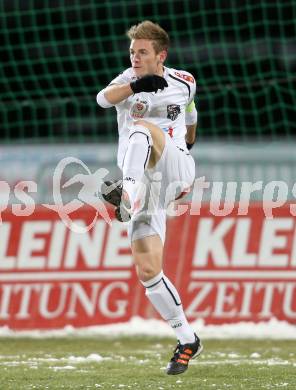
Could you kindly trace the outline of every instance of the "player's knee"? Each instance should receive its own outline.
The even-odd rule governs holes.
[[[136,121],[135,120],[134,125],[138,125],[146,127],[148,129],[151,125],[151,123],[147,121],[143,120],[142,121],[141,119]]]
[[[138,277],[142,282],[145,282],[150,280],[160,273],[158,272],[162,271],[160,270],[150,264],[138,264],[136,268]]]
[[[150,130],[153,131],[154,128],[158,128],[159,130],[159,127],[153,123],[150,122],[143,119],[139,119],[139,120],[133,122],[135,126],[136,125],[140,125],[146,127]]]
[[[140,281],[145,282],[146,282],[154,278],[158,273],[151,269],[140,269],[142,270],[138,270],[138,277]]]
[[[140,124],[134,124],[130,130],[129,133],[129,142],[137,143],[137,142],[141,143],[143,142],[143,138],[148,142],[149,146],[153,146],[153,139],[150,130],[146,127]]]
[[[148,132],[149,130],[150,136],[151,134],[152,139],[156,139],[163,136],[163,131],[157,126],[151,123],[144,120],[139,120],[133,123],[135,124],[133,125],[145,127]]]

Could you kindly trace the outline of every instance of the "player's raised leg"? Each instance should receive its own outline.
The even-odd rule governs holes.
[[[134,209],[136,197],[145,169],[154,167],[161,157],[165,144],[165,137],[162,130],[157,126],[146,121],[140,120],[142,121],[136,121],[129,131],[129,142],[123,165],[122,198],[120,206],[116,211],[117,218],[122,221],[128,221]]]

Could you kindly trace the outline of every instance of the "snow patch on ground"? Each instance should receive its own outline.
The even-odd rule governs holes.
[[[65,370],[75,370],[76,368],[77,367],[71,366],[60,366],[62,367],[57,366],[55,367],[51,367],[54,371]]]
[[[51,368],[55,370],[64,369],[73,369],[69,367],[75,368],[72,364],[91,363],[98,363],[104,360],[110,360],[110,357],[103,357],[97,354],[91,354],[85,357],[79,356],[73,356],[57,358],[48,357],[44,358],[41,357],[37,358],[35,357],[26,359],[24,355],[20,360],[9,360],[10,356],[4,357],[6,356],[1,356],[0,365],[7,366],[11,366],[28,365],[32,368],[37,368],[38,364],[47,364],[54,363],[55,365],[60,363],[63,364],[67,364],[64,366],[51,366]]]
[[[260,358],[261,356],[259,353],[255,352],[251,354],[250,357],[251,358]]]
[[[70,356],[68,359],[69,363],[77,363],[94,362],[100,362],[105,359],[101,356],[97,354],[90,354],[89,356],[85,357],[80,357]]]
[[[63,329],[51,330],[36,330],[16,331],[12,330],[7,327],[0,327],[0,337],[30,337],[34,338],[55,337],[69,337],[73,336],[78,337],[109,336],[113,338],[117,336],[131,336],[142,335],[158,337],[174,337],[173,331],[166,322],[154,319],[145,319],[138,317],[133,317],[129,322],[114,324],[88,327],[84,328],[75,328],[71,326],[67,326]],[[266,322],[255,323],[247,322],[242,322],[234,324],[216,325],[205,325],[203,320],[199,320],[192,323],[192,325],[198,335],[203,339],[292,339],[296,340],[296,326],[276,319],[272,319]]]

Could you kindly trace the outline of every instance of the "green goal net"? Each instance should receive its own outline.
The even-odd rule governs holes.
[[[167,65],[179,69],[186,69],[196,76],[198,87],[196,102],[199,113],[199,138],[204,139],[226,140],[279,139],[290,139],[295,132],[296,80],[296,46],[295,37],[296,5],[295,0],[266,0],[260,1],[180,0],[106,0],[62,0],[1,0],[0,5],[1,37],[0,54],[0,117],[1,123],[0,142],[56,142],[113,141],[117,138],[116,116],[114,108],[105,110],[97,106],[95,97],[98,91],[125,68],[129,66],[128,43],[125,32],[131,25],[147,19],[157,22],[169,32],[172,42]]]

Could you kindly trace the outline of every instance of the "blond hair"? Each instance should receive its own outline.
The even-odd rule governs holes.
[[[163,50],[167,51],[169,46],[170,40],[168,35],[166,31],[161,27],[157,24],[147,20],[135,25],[134,25],[128,30],[126,34],[131,40],[136,39],[144,39],[151,40],[154,48],[157,54]]]

